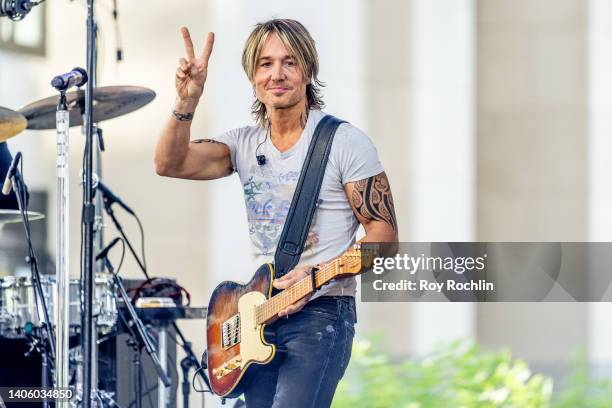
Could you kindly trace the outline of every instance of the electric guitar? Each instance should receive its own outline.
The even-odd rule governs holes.
[[[279,353],[275,345],[267,342],[264,333],[264,327],[276,320],[280,311],[312,293],[318,288],[335,278],[357,275],[362,271],[361,249],[358,243],[353,248],[334,260],[319,267],[313,274],[307,276],[292,286],[272,296],[274,271],[274,264],[263,264],[246,285],[230,281],[223,282],[216,287],[209,302],[207,318],[207,367],[212,390],[219,396],[233,398],[243,393],[250,377],[256,374],[257,368],[271,363]]]

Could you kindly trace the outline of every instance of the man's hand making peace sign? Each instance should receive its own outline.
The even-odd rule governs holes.
[[[191,141],[191,122],[203,90],[207,75],[208,63],[212,52],[214,41],[214,33],[208,33],[206,43],[200,56],[196,58],[192,40],[187,28],[182,27],[181,31],[187,56],[179,60],[180,67],[176,69],[175,83],[177,95],[173,111],[162,131],[156,147],[155,160],[155,167],[158,175],[188,179],[209,180],[223,177],[231,174],[233,170],[229,149],[224,143],[217,143],[210,139],[199,139]]]
[[[180,65],[176,72],[175,84],[178,98],[182,101],[192,104],[197,104],[202,94],[207,75],[208,64],[214,43],[214,33],[210,32],[208,33],[205,46],[200,56],[196,58],[193,43],[189,32],[186,27],[182,27],[181,32],[184,42],[186,53],[186,57],[179,60]]]

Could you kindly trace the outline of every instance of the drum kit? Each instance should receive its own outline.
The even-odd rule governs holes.
[[[0,279],[0,336],[8,338],[21,338],[30,330],[43,327],[44,322],[42,318],[43,313],[37,305],[35,289],[31,278],[9,276]],[[98,330],[101,334],[106,334],[113,330],[117,321],[117,307],[113,291],[112,279],[104,274],[98,274],[95,280],[94,312],[96,319]],[[71,279],[70,284],[70,317],[69,324],[76,335],[80,326],[81,305],[80,298],[80,279]],[[41,284],[50,316],[54,313],[56,282],[54,276],[41,276]]]
[[[67,387],[74,386],[80,396],[76,403],[84,408],[95,406],[118,406],[111,396],[98,389],[98,344],[121,329],[128,335],[134,352],[132,362],[135,408],[142,408],[140,353],[145,349],[158,374],[158,407],[169,407],[170,382],[165,367],[165,332],[167,327],[178,336],[185,355],[180,365],[183,370],[183,405],[187,408],[189,398],[188,369],[194,368],[210,391],[210,384],[202,366],[173,319],[180,318],[201,318],[207,309],[178,306],[170,309],[183,311],[182,317],[177,314],[163,322],[158,319],[158,353],[140,316],[144,310],[136,311],[120,279],[106,255],[110,247],[121,239],[149,282],[146,266],[134,249],[110,207],[115,202],[141,222],[136,215],[103,184],[94,173],[94,162],[101,175],[101,152],[105,150],[100,123],[132,112],[150,103],[156,95],[151,89],[134,86],[97,86],[98,34],[99,27],[95,17],[95,0],[85,0],[87,13],[86,24],[86,69],[78,68],[54,78],[50,84],[60,94],[42,99],[16,110],[0,107],[0,144],[26,130],[55,129],[57,138],[56,177],[56,218],[55,276],[40,276],[30,236],[29,222],[43,218],[44,214],[28,211],[28,197],[27,188],[17,168],[21,153],[16,154],[6,178],[13,186],[20,211],[0,209],[0,224],[21,222],[24,226],[28,248],[27,261],[32,272],[29,278],[6,277],[0,280],[0,338],[27,338],[40,353],[42,360],[42,386]],[[81,231],[81,279],[71,279],[69,271],[69,159],[69,128],[82,125],[85,140],[83,156]],[[6,16],[16,21],[22,20],[32,7],[45,1],[0,1],[0,16]],[[103,250],[102,207],[122,237],[114,240]],[[54,404],[59,408],[68,407],[68,402],[57,399]],[[77,343],[81,355],[74,357],[73,346]],[[79,367],[71,368],[74,359]],[[79,342],[72,342],[78,333]]]
[[[60,354],[61,350],[54,356],[49,343],[54,344],[53,330],[59,331],[55,322],[68,326],[71,349],[67,356],[70,364],[70,385],[83,392],[82,384],[74,383],[82,380],[84,353],[77,340],[83,329],[82,323],[84,283],[79,279],[69,279],[67,290],[63,292],[56,276],[38,274],[33,268],[31,277],[17,277],[11,276],[0,278],[0,339],[30,339],[40,353],[49,353],[49,365],[43,364],[41,375],[43,386],[54,384],[52,378],[61,375],[59,364],[53,364],[54,357]],[[132,308],[119,292],[124,289],[115,274],[96,270],[92,292],[93,340],[93,353],[89,360],[94,372],[92,382],[96,383],[97,370],[96,361],[98,339],[108,338],[119,331],[119,318],[120,308]],[[18,135],[26,129],[34,130],[57,129],[58,96],[53,96],[34,102],[16,110],[0,107],[0,143]],[[96,124],[134,111],[150,103],[156,95],[151,89],[134,86],[108,86],[95,88],[93,95],[93,117]],[[79,90],[64,93],[66,109],[70,127],[84,125],[85,92]],[[43,214],[27,210],[27,198],[24,206],[22,193],[19,210],[0,208],[0,225],[11,223],[27,223],[45,218]],[[107,196],[108,187],[96,179],[93,186],[104,199],[104,207],[123,236],[139,265],[142,265],[113,214]],[[94,387],[90,391],[97,396],[91,399],[95,405],[116,405],[112,395]],[[61,294],[68,292],[67,313],[62,314],[62,303]],[[138,353],[144,348],[153,348],[147,344],[145,333],[145,346],[139,346]],[[103,142],[98,138],[98,148],[103,151]],[[13,185],[16,195],[20,194],[18,186]],[[53,320],[59,316],[69,316],[63,320]],[[106,263],[107,270],[112,271],[112,265]],[[96,230],[99,236],[101,230],[99,225]],[[31,266],[37,262],[28,260]],[[190,350],[191,361],[195,358]],[[45,314],[52,317],[47,321]],[[100,205],[95,210],[103,210]],[[189,344],[183,337],[183,343]]]
[[[0,336],[11,338],[23,336],[26,328],[41,327],[44,322],[40,308],[40,302],[37,302],[32,278],[28,277],[17,278],[10,276],[0,279]],[[16,136],[26,129],[37,130],[55,129],[56,125],[55,117],[58,97],[52,96],[27,105],[17,110],[0,107],[0,143]],[[94,109],[93,116],[96,123],[124,115],[144,106],[155,98],[155,92],[147,88],[132,86],[109,86],[97,88],[94,93]],[[96,325],[102,334],[112,330],[116,323],[117,309],[112,289],[112,279],[104,273],[98,273],[95,279],[95,285],[93,306]],[[84,93],[81,89],[66,93],[66,97],[70,119],[70,127],[83,125]],[[70,327],[77,331],[81,323],[80,280],[72,279],[69,285],[70,301]],[[41,276],[40,282],[49,311],[50,316],[54,316],[54,307],[57,303],[56,298],[56,281],[54,276]],[[21,210],[0,209],[0,224],[17,223],[24,222]],[[43,213],[29,211],[25,214],[29,222],[45,218]]]

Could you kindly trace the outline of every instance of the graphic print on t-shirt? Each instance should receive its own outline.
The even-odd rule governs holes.
[[[228,146],[233,167],[239,176],[246,206],[254,266],[271,261],[278,243],[304,161],[317,124],[326,115],[322,111],[312,110],[299,141],[288,151],[280,152],[266,136],[266,130],[256,126],[245,126],[227,131],[214,139]],[[326,262],[347,250],[354,241],[359,224],[354,214],[345,191],[346,183],[366,179],[384,171],[372,142],[364,132],[349,124],[342,124],[336,133],[330,154],[330,160],[324,178],[311,227],[300,261],[302,265]],[[313,296],[354,295],[357,281],[352,277],[334,280],[322,288]],[[256,159],[257,155],[266,155],[267,163],[259,166]]]
[[[243,186],[249,225],[249,234],[254,245],[261,251],[261,255],[273,255],[285,222],[294,192],[300,175],[300,171],[291,170],[275,172],[270,167],[255,165],[251,168],[249,177]],[[318,241],[317,233],[310,230],[305,246],[305,250]],[[314,218],[311,225],[315,224]]]

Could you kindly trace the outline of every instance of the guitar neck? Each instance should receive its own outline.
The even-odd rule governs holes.
[[[302,299],[313,292],[312,277],[308,275],[297,283],[274,296],[256,307],[256,318],[257,324],[269,324],[276,320],[280,311]],[[348,272],[347,263],[344,255],[328,263],[323,266],[315,272],[315,283],[317,289],[333,279]]]

